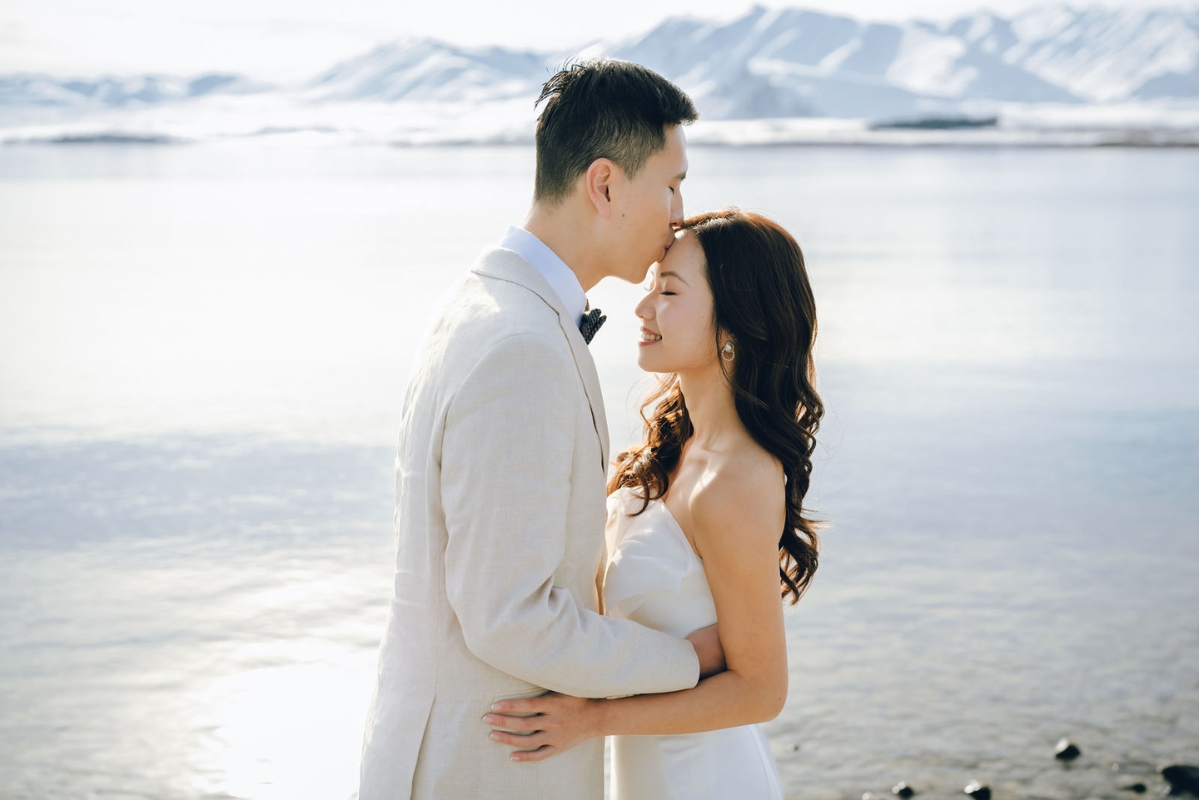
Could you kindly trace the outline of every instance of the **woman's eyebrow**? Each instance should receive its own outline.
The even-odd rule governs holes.
[[[658,277],[663,278],[670,276],[671,277],[676,277],[686,285],[690,286],[690,284],[680,275],[676,272],[672,271],[663,271],[658,273]]]

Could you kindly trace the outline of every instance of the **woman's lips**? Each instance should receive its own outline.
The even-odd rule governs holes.
[[[639,346],[646,346],[656,343],[662,339],[662,336],[644,327],[640,329],[641,337],[639,341]]]

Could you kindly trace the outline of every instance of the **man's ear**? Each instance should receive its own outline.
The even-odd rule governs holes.
[[[602,218],[608,219],[612,209],[611,188],[618,169],[615,163],[606,158],[599,158],[591,163],[584,175],[585,189],[588,198]]]

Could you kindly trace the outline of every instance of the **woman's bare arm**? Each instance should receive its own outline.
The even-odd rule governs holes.
[[[706,576],[713,595],[728,670],[704,680],[691,690],[607,700],[587,700],[552,694],[526,700],[501,701],[484,720],[496,728],[492,739],[522,749],[512,755],[515,760],[540,760],[597,735],[661,735],[691,733],[751,724],[774,718],[781,711],[787,695],[786,645],[778,573],[778,543],[784,516],[781,484],[764,478],[762,469],[723,475],[696,494],[690,506],[690,531],[705,565]]]

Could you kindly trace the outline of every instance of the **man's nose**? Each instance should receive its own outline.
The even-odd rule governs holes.
[[[682,193],[681,189],[677,189],[672,198],[671,209],[671,227],[675,229],[681,228],[684,220],[682,197]]]

